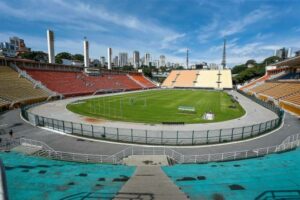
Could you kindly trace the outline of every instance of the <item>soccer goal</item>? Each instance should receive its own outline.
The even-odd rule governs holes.
[[[192,106],[178,106],[178,110],[179,112],[192,113],[196,113],[196,108]]]

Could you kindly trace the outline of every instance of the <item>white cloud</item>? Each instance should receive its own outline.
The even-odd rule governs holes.
[[[197,37],[197,38],[200,43],[204,43],[208,41],[216,34],[215,30],[217,29],[219,24],[217,19],[215,16],[212,21],[211,23],[210,21],[210,23],[206,25],[201,28],[200,27],[199,33]]]
[[[184,33],[180,34],[176,34],[170,35],[164,37],[161,43],[161,47],[162,49],[171,48],[171,45],[173,45],[179,40],[185,37],[187,35]]]
[[[262,7],[251,12],[245,16],[245,17],[238,20],[236,19],[229,22],[227,26],[223,28],[220,32],[220,36],[223,37],[229,36],[240,32],[243,32],[247,26],[254,24],[262,20],[266,20],[266,18],[268,18],[272,16],[272,12],[271,12],[270,8],[264,7]]]

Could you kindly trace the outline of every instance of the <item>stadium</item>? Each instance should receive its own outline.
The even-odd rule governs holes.
[[[71,169],[75,177],[89,176],[86,186],[94,190],[98,187],[100,192],[74,193],[80,186],[77,177],[66,183],[69,174],[62,175],[61,180],[67,185],[65,190],[53,190],[50,198],[72,197],[81,198],[86,195],[92,198],[147,198],[156,194],[158,198],[172,198],[164,188],[159,189],[152,185],[143,193],[134,182],[152,180],[157,176],[167,182],[178,199],[221,196],[236,200],[240,197],[263,199],[271,195],[282,195],[282,189],[288,195],[298,198],[296,187],[291,180],[297,175],[297,162],[290,157],[298,157],[298,149],[289,153],[299,145],[299,121],[296,117],[299,113],[300,86],[297,78],[299,73],[300,56],[270,66],[265,75],[235,90],[232,87],[230,70],[209,71],[201,70],[192,70],[172,71],[160,88],[141,73],[107,70],[100,71],[99,75],[85,73],[83,68],[8,58],[1,58],[1,107],[3,111],[1,115],[2,133],[1,149],[6,151],[0,154],[4,161],[8,182],[8,194],[18,199],[28,191],[25,187],[20,188],[12,179],[22,180],[25,185],[34,184],[26,176],[33,176],[36,167],[40,174],[45,174],[49,180],[53,180],[54,172],[62,174],[63,168]],[[265,176],[268,181],[285,179],[285,189],[280,185],[273,185],[254,187],[258,180],[256,176],[245,175],[245,168],[255,166],[255,170],[250,173],[262,173],[263,167],[258,164],[262,162],[270,164],[277,162],[271,172],[279,177]],[[225,177],[212,185],[210,178],[225,170],[245,179],[241,184],[236,178]],[[293,162],[292,166],[287,167],[292,173],[280,172],[286,162]],[[228,182],[228,188],[213,189],[224,182]],[[14,129],[15,136],[12,140],[8,134],[10,129]],[[204,191],[197,189],[201,185],[210,187]],[[40,191],[33,195],[45,195],[44,191]],[[153,188],[162,194],[150,193]],[[99,174],[94,171],[95,167],[101,169]],[[45,184],[43,180],[39,180],[40,187]],[[58,181],[53,184],[58,186],[62,183]],[[202,165],[195,165],[191,163],[206,163]],[[51,172],[46,169],[53,165]],[[277,153],[283,151],[289,151],[282,154]],[[14,187],[20,191],[15,193]],[[101,181],[96,183],[98,177]],[[113,173],[110,168],[115,168]]]
[[[300,159],[300,120],[300,55],[270,63],[265,68],[265,74],[240,84],[234,84],[232,70],[225,67],[225,43],[224,45],[222,67],[215,69],[172,69],[162,84],[158,83],[139,70],[123,70],[106,67],[96,68],[89,63],[89,42],[84,38],[84,66],[78,66],[56,63],[54,57],[54,32],[47,30],[48,63],[8,56],[0,56],[0,199],[63,199],[67,200],[78,199],[191,199],[235,200],[246,199],[264,200],[269,199],[300,199],[300,175],[299,171]]]

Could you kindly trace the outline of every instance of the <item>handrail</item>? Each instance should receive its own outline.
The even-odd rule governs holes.
[[[178,163],[205,163],[219,161],[224,161],[237,160],[251,158],[255,157],[259,157],[273,153],[281,152],[290,150],[296,148],[300,145],[300,133],[294,135],[288,136],[281,144],[265,147],[253,149],[244,150],[240,151],[226,152],[211,154],[185,155],[176,151],[176,150],[164,147],[140,147],[134,146],[128,147],[114,154],[110,155],[101,155],[89,154],[66,152],[60,151],[56,151],[44,143],[39,141],[24,138],[20,138],[21,144],[29,144],[33,146],[37,146],[42,147],[43,151],[40,153],[45,155],[44,156],[56,159],[63,160],[75,161],[84,162],[98,162],[103,163],[105,162],[117,164],[121,164],[123,159],[129,156],[136,155],[165,155],[172,159]]]
[[[178,163],[182,163],[184,159],[184,155],[172,149],[164,147],[160,148],[150,147],[137,147],[131,146],[116,153],[110,156],[111,158],[115,159],[116,163],[120,163],[121,162],[123,158],[125,158],[129,156],[138,155],[165,155],[172,159]]]
[[[41,148],[41,152],[37,152],[35,153],[39,156],[43,154],[44,156],[49,157],[60,160],[66,160],[84,162],[98,162],[102,163],[107,161],[109,162],[110,160],[106,159],[110,156],[106,155],[101,155],[89,154],[77,153],[69,152],[57,151],[50,147],[46,144],[43,142],[26,138],[20,138],[20,144],[26,146],[26,148],[40,147]]]
[[[198,163],[202,163],[216,161],[222,161],[237,160],[250,158],[255,157],[259,157],[273,153],[281,152],[290,150],[296,148],[300,145],[300,133],[298,134],[292,135],[287,137],[281,144],[277,145],[259,148],[254,149],[250,149],[241,151],[227,152],[211,154],[191,155],[184,155],[184,162]]]
[[[40,146],[44,149],[46,150],[55,151],[55,150],[43,142],[39,141],[26,138],[20,138],[20,143],[21,145],[26,144],[32,145],[35,146]]]

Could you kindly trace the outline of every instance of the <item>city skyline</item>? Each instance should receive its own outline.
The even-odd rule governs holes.
[[[55,32],[55,53],[66,51],[72,53],[82,53],[82,40],[85,35],[89,39],[90,58],[95,59],[107,55],[107,48],[112,47],[114,56],[118,56],[117,52],[128,52],[130,56],[134,50],[139,50],[141,55],[148,52],[158,60],[160,55],[165,55],[168,61],[176,63],[185,63],[186,48],[189,48],[189,59],[191,65],[196,62],[204,62],[221,64],[223,39],[227,38],[227,62],[230,67],[236,64],[244,63],[247,59],[255,59],[259,62],[263,58],[274,55],[274,50],[284,47],[290,47],[294,50],[299,50],[300,42],[298,36],[300,32],[300,21],[297,15],[300,5],[297,1],[290,0],[288,4],[283,1],[253,1],[249,2],[233,0],[229,2],[219,1],[206,2],[202,1],[190,1],[186,2],[176,1],[155,1],[139,3],[132,1],[102,1],[101,4],[95,1],[84,2],[80,1],[38,1],[31,0],[27,1],[9,1],[0,2],[2,29],[0,36],[0,41],[6,41],[9,37],[16,36],[23,38],[32,50],[41,50],[47,53],[46,37],[45,32],[48,28]],[[143,7],[148,9],[141,9]]]

